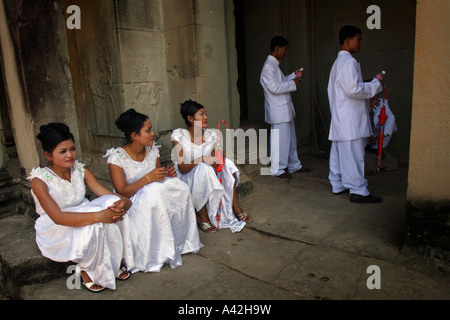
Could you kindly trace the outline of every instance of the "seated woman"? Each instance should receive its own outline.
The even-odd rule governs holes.
[[[112,182],[115,191],[129,198],[134,202],[127,216],[129,234],[122,235],[131,240],[133,265],[131,272],[158,272],[166,262],[173,268],[183,265],[181,255],[187,253],[196,253],[203,246],[200,242],[195,220],[195,213],[189,189],[184,183],[177,178],[172,166],[161,167],[158,147],[154,143],[154,134],[150,119],[145,115],[137,112],[133,109],[130,109],[120,115],[116,122],[116,126],[124,133],[127,143],[124,147],[109,150],[106,154]]]
[[[171,138],[174,143],[176,156],[175,167],[180,179],[188,185],[192,194],[198,222],[202,230],[206,232],[216,232],[218,227],[229,228],[233,232],[240,232],[245,225],[253,219],[238,206],[236,190],[239,180],[239,171],[232,161],[226,158],[222,171],[222,185],[218,180],[215,169],[220,161],[215,156],[215,146],[217,142],[217,136],[216,132],[207,128],[208,122],[205,108],[200,104],[194,101],[188,100],[181,104],[180,112],[187,125],[187,129],[177,129],[173,131]],[[219,208],[220,210],[220,222],[217,221]]]
[[[121,264],[123,253],[123,243],[121,232],[115,222],[121,221],[124,215],[131,206],[131,200],[113,193],[99,183],[90,170],[76,160],[77,152],[73,136],[66,125],[62,123],[50,123],[40,127],[40,132],[36,137],[41,141],[46,157],[51,164],[47,167],[33,169],[28,178],[31,182],[31,191],[36,207],[36,211],[40,216],[35,223],[37,245],[44,256],[54,261],[61,262],[73,261],[77,263],[76,271],[82,278],[84,286],[91,291],[98,292],[107,288],[115,290],[115,279],[126,280],[130,274]],[[85,198],[86,186],[99,197],[91,202]]]

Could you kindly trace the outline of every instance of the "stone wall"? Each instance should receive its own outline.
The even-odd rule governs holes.
[[[108,180],[109,175],[106,162],[102,157],[109,148],[124,145],[123,134],[116,129],[114,122],[123,111],[131,107],[149,116],[157,136],[157,143],[162,145],[162,161],[170,161],[171,144],[170,133],[174,129],[185,125],[179,113],[180,104],[187,99],[196,100],[206,106],[212,127],[222,119],[233,125],[239,126],[239,105],[234,103],[237,99],[237,89],[233,81],[237,75],[232,72],[236,68],[235,47],[228,48],[227,43],[234,41],[234,34],[229,30],[233,24],[228,22],[230,1],[219,0],[209,1],[172,0],[96,1],[81,0],[76,2],[81,11],[82,28],[67,31],[77,115],[84,161],[90,165],[98,177]],[[74,1],[64,1],[66,6]]]

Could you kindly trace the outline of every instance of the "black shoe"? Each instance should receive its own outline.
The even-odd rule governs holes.
[[[367,196],[363,196],[355,194],[351,194],[350,196],[350,200],[351,202],[360,203],[377,203],[382,202],[382,199],[378,197],[376,197],[370,194]]]
[[[276,176],[276,177],[284,179],[292,178],[292,175],[287,172],[284,172],[283,174]]]
[[[293,172],[291,173],[301,173],[310,172],[312,171],[308,168],[303,167],[301,168],[300,169]]]

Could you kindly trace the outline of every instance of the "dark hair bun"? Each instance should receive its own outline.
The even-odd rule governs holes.
[[[55,149],[58,144],[66,140],[72,139],[74,142],[74,138],[69,128],[66,124],[62,123],[48,123],[48,124],[40,126],[40,131],[37,137],[41,142],[44,151],[51,152]]]
[[[115,122],[117,128],[123,132],[127,141],[127,142],[131,142],[131,134],[134,132],[139,133],[145,122],[148,118],[148,116],[138,112],[135,109],[131,108],[122,113],[119,117]]]
[[[117,120],[115,122],[117,128],[123,132],[127,131],[128,125],[129,127],[129,122],[133,120],[133,118],[135,118],[137,113],[135,109],[131,108],[121,114]]]

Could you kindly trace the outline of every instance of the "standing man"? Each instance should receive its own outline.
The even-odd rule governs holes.
[[[270,47],[271,53],[267,58],[261,72],[260,82],[264,90],[265,100],[265,121],[271,125],[270,151],[271,163],[270,171],[272,175],[281,178],[292,178],[291,173],[298,172],[309,172],[310,170],[303,167],[298,157],[296,134],[294,120],[295,112],[290,93],[297,90],[297,86],[301,83],[301,71],[298,70],[287,76],[284,75],[279,62],[285,58],[288,45],[288,40],[280,36],[275,36],[271,41]]]
[[[361,30],[354,26],[345,26],[340,29],[339,38],[341,50],[331,69],[328,86],[328,93],[331,115],[331,122],[329,138],[332,143],[329,162],[330,169],[329,174],[329,179],[332,186],[332,193],[337,194],[350,190],[350,202],[371,203],[381,202],[381,198],[371,195],[367,188],[368,182],[364,177],[364,156],[367,139],[371,134],[369,115],[369,100],[382,90],[381,75],[377,75],[371,82],[363,83],[361,69],[359,64],[352,55],[359,52],[362,45]]]

